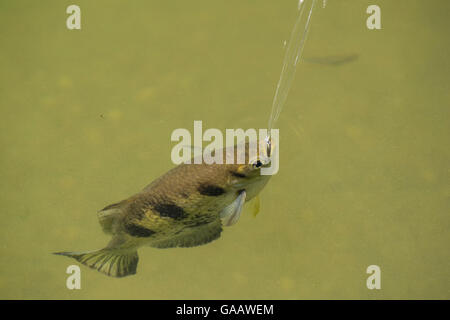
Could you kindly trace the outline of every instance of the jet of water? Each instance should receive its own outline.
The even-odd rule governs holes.
[[[270,134],[270,130],[275,126],[288,95],[291,86],[293,81],[297,65],[300,60],[309,29],[312,13],[317,0],[299,0],[298,7],[299,11],[297,19],[292,31],[284,59],[281,74],[277,86],[274,98],[273,100],[271,114],[269,120],[268,128],[269,136]],[[309,13],[305,15],[305,7],[309,7]],[[310,6],[306,5],[306,2],[310,2]],[[270,136],[266,140],[266,141],[270,141]]]

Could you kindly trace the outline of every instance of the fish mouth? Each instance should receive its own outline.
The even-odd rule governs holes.
[[[263,165],[259,168],[266,168],[271,166],[271,161],[272,163],[270,156],[269,157],[264,155],[260,155],[259,161],[260,160],[262,164]]]

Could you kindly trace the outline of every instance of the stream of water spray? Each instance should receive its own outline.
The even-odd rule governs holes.
[[[300,0],[299,2],[298,9],[299,13],[291,34],[288,44],[284,59],[281,73],[276,90],[272,105],[268,126],[269,135],[266,140],[270,149],[270,130],[275,126],[286,100],[294,78],[297,64],[300,62],[304,46],[307,36],[310,24],[312,13],[317,0]],[[309,11],[304,9],[309,7]],[[309,6],[305,3],[310,2]]]

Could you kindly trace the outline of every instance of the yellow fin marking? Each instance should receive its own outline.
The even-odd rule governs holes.
[[[248,212],[255,218],[258,214],[260,210],[260,199],[259,195],[257,195],[248,202],[246,206],[245,211]]]

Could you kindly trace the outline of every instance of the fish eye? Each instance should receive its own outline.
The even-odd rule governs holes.
[[[258,168],[259,168],[264,164],[258,159],[257,161],[253,163],[253,167]]]

